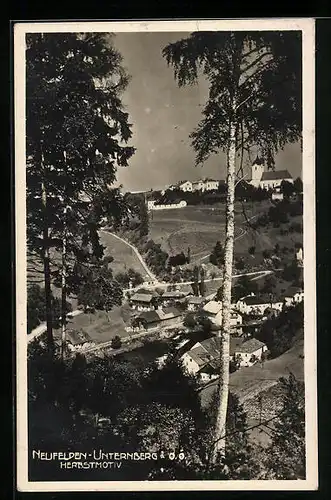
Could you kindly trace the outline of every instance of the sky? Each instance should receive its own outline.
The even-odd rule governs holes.
[[[202,78],[197,85],[179,88],[175,80],[172,67],[168,67],[166,61],[162,56],[162,50],[167,44],[187,37],[190,33],[160,32],[148,33],[144,32],[116,33],[113,42],[123,57],[123,65],[132,79],[122,97],[133,131],[131,143],[136,148],[136,152],[130,160],[128,167],[121,167],[118,171],[118,181],[125,191],[129,190],[133,191],[159,189],[183,179],[196,180],[202,177],[225,179],[226,161],[225,154],[221,152],[210,157],[202,167],[195,167],[195,153],[190,143],[189,134],[194,130],[202,116],[201,112],[208,95],[208,84]],[[300,145],[288,145],[275,158],[277,170],[288,169],[294,179],[301,174],[301,160]]]

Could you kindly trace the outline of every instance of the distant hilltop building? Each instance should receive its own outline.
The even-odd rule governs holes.
[[[178,189],[184,192],[192,192],[199,191],[203,192],[208,191],[214,191],[218,189],[221,181],[207,178],[201,179],[197,181],[193,181],[185,180],[169,186],[168,189],[173,190]]]
[[[150,210],[156,210],[175,209],[182,208],[186,206],[187,206],[187,202],[184,200],[182,200],[177,203],[160,204],[158,203],[154,200],[151,200],[147,201],[147,209]]]
[[[273,170],[265,171],[265,162],[257,156],[251,167],[251,178],[248,182],[255,187],[269,190],[279,188],[282,182],[285,181],[293,183],[293,179],[290,173],[286,170],[272,171]]]

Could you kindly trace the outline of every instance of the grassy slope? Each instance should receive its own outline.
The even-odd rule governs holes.
[[[189,245],[192,258],[209,254],[218,239],[224,244],[225,220],[225,206],[215,208],[209,207],[190,206],[180,209],[156,211],[152,212],[150,222],[150,238],[161,245],[167,252],[174,253],[182,251],[186,252]],[[251,229],[246,223],[246,219],[243,213],[242,204],[236,203],[236,231],[235,252],[236,256],[248,256],[248,249],[252,246],[256,246],[256,261],[261,260],[261,251],[273,249],[276,243],[283,247],[293,248],[296,242],[302,243],[302,234],[292,233],[285,235],[280,234],[280,228],[269,227],[256,230]],[[245,203],[244,208],[247,219],[267,211],[270,206],[270,201],[258,203]],[[291,218],[290,223],[303,221],[301,217]],[[281,227],[286,228],[289,224]]]
[[[130,268],[134,269],[138,272],[143,276],[146,274],[144,269],[141,265],[135,254],[131,248],[123,242],[119,240],[110,234],[102,232],[100,235],[100,240],[102,244],[106,247],[105,251],[105,255],[111,255],[115,260],[111,263],[111,267],[114,273],[124,272]]]
[[[128,305],[118,307],[114,307],[108,315],[103,311],[97,311],[92,314],[88,313],[84,313],[69,320],[68,329],[81,330],[87,333],[95,343],[101,343],[109,341],[116,335],[123,337],[129,335],[125,330],[126,323],[129,323],[130,313]],[[61,335],[60,330],[55,330],[54,334],[56,338],[60,338]]]

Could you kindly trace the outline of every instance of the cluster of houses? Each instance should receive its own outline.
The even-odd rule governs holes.
[[[274,199],[282,199],[282,195],[280,191],[280,187],[283,181],[294,183],[294,181],[292,176],[287,169],[281,170],[269,170],[266,166],[265,161],[261,158],[258,155],[251,166],[250,177],[247,178],[247,182],[257,188],[259,187],[263,189],[273,190],[275,193]],[[217,180],[209,178],[204,178],[196,181],[184,180],[178,182],[167,187],[168,190],[180,190],[184,192],[194,192],[198,191],[202,192],[215,191],[219,189],[220,185],[225,185],[225,180]],[[162,194],[166,193],[164,189],[161,193]]]
[[[200,381],[204,383],[218,377],[219,341],[214,332],[220,329],[222,322],[222,303],[202,296],[195,296],[188,292],[176,290],[170,290],[159,293],[159,291],[141,288],[129,298],[129,304],[134,312],[129,329],[133,331],[147,331],[165,327],[182,327],[183,317],[188,312],[202,312],[205,317],[209,319],[212,327],[211,332],[211,338],[187,344],[180,356],[188,372],[198,377]],[[303,301],[304,293],[302,289],[291,286],[283,295],[282,299],[273,300],[271,296],[269,301],[252,294],[241,298],[231,306],[231,329],[230,360],[234,362],[237,367],[248,367],[262,359],[268,347],[254,337],[254,333],[259,330],[261,324],[270,314],[276,315],[286,307],[295,305]],[[67,341],[68,349],[73,352],[79,352],[95,345],[86,332],[68,329],[67,334]]]
[[[196,181],[184,180],[180,181],[175,184],[170,185],[167,189],[172,190],[180,190],[184,192],[194,192],[198,191],[203,192],[210,191],[214,191],[218,190],[220,184],[226,182],[223,180],[216,180],[208,178],[204,178]],[[165,190],[160,193],[164,194]]]
[[[232,304],[231,319],[230,354],[230,360],[238,367],[248,367],[263,359],[268,347],[252,335],[259,330],[262,322],[271,314],[277,314],[285,308],[295,305],[303,301],[304,293],[302,289],[294,287],[290,287],[283,296],[282,300],[270,301],[263,300],[252,294],[239,299],[236,303]],[[202,383],[206,383],[218,377],[220,350],[220,341],[218,337],[212,337],[196,343],[188,349],[187,346],[181,357],[184,366],[190,374],[197,376]],[[202,310],[215,326],[219,328],[222,322],[222,303],[212,300],[202,305]],[[243,316],[255,318],[243,321]]]
[[[202,383],[206,383],[218,377],[219,373],[220,345],[220,338],[214,336],[200,342],[196,342],[191,348],[181,356],[182,363],[189,373],[195,375]],[[230,359],[237,362],[238,366],[243,367],[248,367],[253,365],[257,361],[262,359],[264,354],[267,350],[267,346],[262,342],[254,338],[251,338],[247,340],[239,337],[230,336]]]
[[[201,311],[210,320],[211,324],[217,327],[221,326],[222,322],[222,302],[214,300],[209,300],[205,297],[192,295],[191,292],[186,291],[170,290],[160,293],[156,290],[146,289],[143,288],[136,291],[129,299],[130,308],[141,314],[134,317],[136,328],[140,327],[153,328],[164,323],[165,318],[161,311],[171,310],[174,317],[180,319],[184,313]],[[268,299],[257,296],[253,294],[240,298],[236,303],[232,304],[231,317],[230,321],[232,331],[238,335],[242,334],[246,327],[250,330],[255,326],[256,320],[243,322],[243,316],[247,317],[258,318],[257,321],[271,315],[277,315],[286,307],[297,304],[303,301],[304,295],[303,290],[292,286],[283,294],[281,298],[275,299],[271,296]]]

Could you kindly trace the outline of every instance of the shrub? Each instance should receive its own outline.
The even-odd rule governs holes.
[[[122,344],[121,338],[117,335],[112,339],[111,343],[111,347],[114,349],[118,349],[121,348]]]

